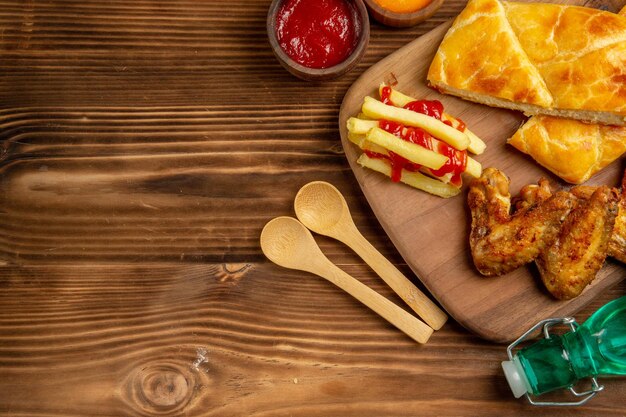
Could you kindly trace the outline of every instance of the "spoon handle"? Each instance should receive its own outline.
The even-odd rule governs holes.
[[[351,233],[344,235],[344,243],[353,249],[404,301],[427,323],[435,330],[439,330],[447,320],[447,314],[434,303],[377,250],[369,243],[358,230],[355,226]]]
[[[320,262],[316,262],[316,267],[310,271],[328,280],[355,298],[419,343],[426,343],[433,332],[433,329],[417,318],[351,276],[332,263],[331,261],[324,257]]]

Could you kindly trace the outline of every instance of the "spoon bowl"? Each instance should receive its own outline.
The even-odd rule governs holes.
[[[278,265],[292,269],[302,269],[306,266],[310,266],[311,255],[323,255],[309,231],[302,224],[293,218],[284,216],[276,218],[267,223],[262,232],[260,240],[262,250],[266,257]]]
[[[294,206],[298,219],[309,229],[317,233],[327,235],[333,231],[338,225],[340,226],[346,221],[351,221],[349,210],[345,199],[338,189],[328,183],[320,181],[316,181],[307,184],[300,189],[295,198]]]

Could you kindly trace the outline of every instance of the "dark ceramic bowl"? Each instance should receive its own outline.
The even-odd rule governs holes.
[[[271,46],[274,54],[282,66],[295,76],[308,81],[320,81],[334,79],[344,74],[357,65],[366,51],[370,35],[369,19],[366,7],[362,0],[346,0],[354,5],[361,25],[361,32],[360,37],[354,50],[345,60],[338,64],[331,67],[320,69],[306,67],[298,63],[289,57],[281,47],[276,36],[276,17],[281,5],[284,0],[273,0],[268,11],[266,27],[269,40]]]

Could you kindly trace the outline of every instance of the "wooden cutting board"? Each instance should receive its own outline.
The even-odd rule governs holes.
[[[568,186],[537,164],[530,158],[506,144],[506,139],[510,137],[525,119],[521,113],[484,106],[437,93],[426,86],[426,73],[438,46],[451,23],[448,22],[410,43],[371,67],[351,87],[346,94],[341,107],[339,121],[342,144],[351,167],[373,211],[401,255],[417,276],[451,316],[468,329],[489,340],[503,342],[515,339],[528,328],[541,319],[571,315],[593,299],[596,295],[623,279],[626,269],[623,265],[609,259],[592,284],[577,298],[569,301],[557,301],[545,290],[534,265],[523,267],[507,275],[491,278],[482,277],[473,266],[468,243],[470,219],[467,207],[467,185],[461,195],[448,199],[435,197],[402,184],[393,183],[386,177],[355,164],[361,150],[347,140],[346,120],[359,112],[364,96],[378,97],[378,87],[381,82],[397,79],[397,89],[413,97],[441,100],[447,112],[464,120],[470,129],[488,144],[485,154],[475,157],[485,167],[496,167],[511,177],[511,193],[515,196],[521,187],[544,176],[561,186]],[[622,157],[587,183],[618,185],[624,166]],[[594,0],[593,7],[601,6]],[[583,4],[571,0],[570,4]]]

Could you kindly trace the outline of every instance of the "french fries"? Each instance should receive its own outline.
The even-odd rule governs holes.
[[[448,157],[413,143],[402,140],[398,140],[396,136],[377,127],[369,130],[366,136],[366,140],[382,147],[406,159],[415,164],[424,166],[433,169],[439,169],[448,161]]]
[[[387,105],[371,97],[365,97],[362,108],[362,112],[367,116],[371,118],[388,120],[398,122],[408,126],[413,126],[421,128],[429,133],[459,150],[466,150],[470,142],[466,134],[432,117],[422,114],[410,110]]]
[[[388,150],[381,146],[368,141],[365,134],[357,133],[349,130],[348,135],[348,140],[349,140],[363,150],[375,153],[381,155],[388,156]],[[471,176],[476,178],[480,177],[482,170],[482,166],[479,162],[468,156],[467,159],[467,163],[465,172]],[[452,174],[446,174],[442,176],[434,175],[430,169],[421,166],[420,171],[445,183],[449,183],[452,177]],[[431,140],[436,141],[436,138]]]
[[[364,120],[360,118],[350,117],[347,121],[347,127],[349,132],[357,134],[361,134],[365,135],[371,129],[379,126],[379,122],[376,120]]]
[[[472,158],[468,156],[467,159],[467,163],[465,173],[466,173],[475,178],[477,178],[481,176],[482,172],[482,166],[479,162]]]
[[[441,197],[447,198],[452,197],[460,193],[460,188],[442,182],[438,180],[426,176],[418,172],[403,171],[400,181],[413,187]],[[391,176],[392,166],[387,160],[370,158],[365,153],[358,158],[357,163],[362,166],[383,174],[387,176]]]
[[[371,152],[382,155],[388,156],[388,150],[380,146],[366,140],[366,136],[364,135],[354,134],[350,132],[348,134],[348,139],[352,142],[359,146],[362,150]]]
[[[361,110],[357,117],[347,119],[348,139],[364,151],[357,161],[360,165],[391,177],[393,181],[400,181],[414,187],[442,197],[452,197],[460,192],[461,172],[478,178],[482,172],[481,164],[466,154],[468,150],[475,153],[482,153],[487,145],[464,126],[458,129],[464,123],[448,114],[442,113],[441,120],[430,115],[442,104],[424,102],[416,103],[406,108],[401,107],[417,100],[382,84],[379,89],[381,96],[385,98],[385,103],[370,97],[365,97]]]
[[[352,117],[348,119],[347,124],[349,135],[349,139],[364,150],[371,150],[366,143],[362,143],[362,141],[367,141],[365,136],[370,130],[379,126],[378,121],[372,120],[364,120]],[[482,171],[482,167],[480,163],[468,156],[466,170],[465,172],[475,178],[480,177]],[[438,149],[439,145],[439,141],[435,138],[431,138],[433,149]],[[351,135],[356,135],[361,137],[359,143],[350,139]]]
[[[397,107],[403,107],[407,104],[411,102],[416,100],[415,98],[408,96],[396,90],[391,87],[386,85],[385,83],[381,83],[379,87],[379,94],[382,98],[383,94],[383,88],[388,87],[390,88],[390,92],[389,97],[390,101]]]
[[[406,95],[390,87],[383,83],[381,83],[379,87],[379,93],[382,97],[383,88],[387,87],[390,88],[389,100],[397,107],[403,107],[407,104],[417,100],[414,98]],[[470,143],[467,148],[471,153],[478,155],[483,153],[486,148],[486,143],[466,127],[463,132],[467,135],[470,140]],[[460,125],[460,121],[454,117],[446,113],[442,113],[442,121],[449,121],[455,129]]]

